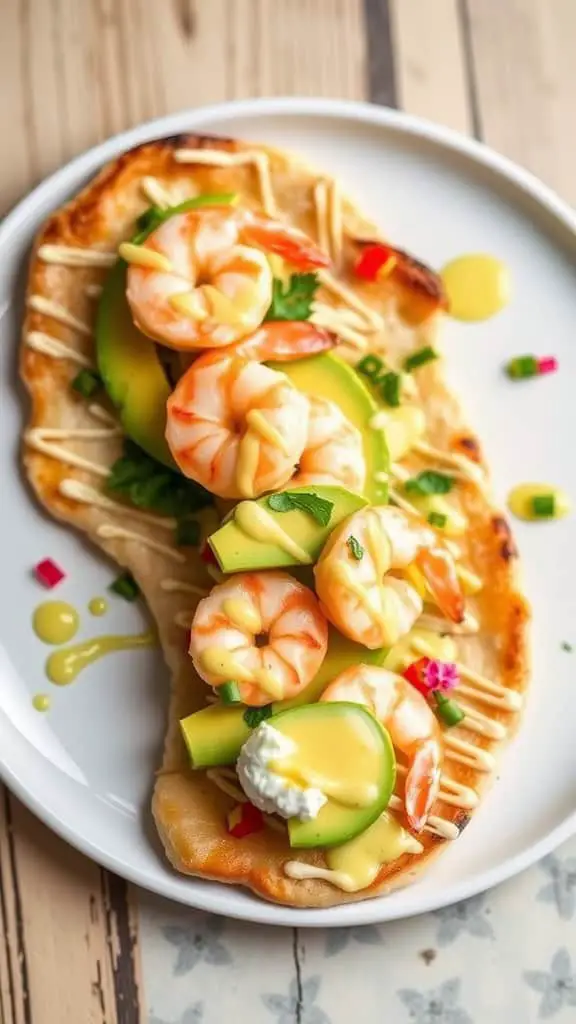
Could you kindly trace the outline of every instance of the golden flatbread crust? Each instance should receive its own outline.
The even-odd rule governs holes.
[[[321,880],[296,881],[286,876],[282,866],[294,856],[283,833],[270,829],[238,841],[226,832],[226,815],[235,802],[202,773],[190,770],[178,726],[179,719],[204,705],[208,689],[195,673],[186,651],[186,632],[175,624],[175,615],[194,609],[194,596],[161,588],[163,579],[192,580],[209,589],[212,582],[195,552],[170,549],[170,529],[141,519],[131,508],[102,508],[64,498],[59,488],[64,478],[101,488],[104,476],[67,464],[35,448],[38,428],[69,430],[104,427],[69,386],[79,366],[32,350],[26,341],[30,331],[45,331],[91,358],[95,340],[29,307],[25,318],[20,367],[32,405],[22,453],[24,469],[38,499],[53,516],[82,530],[117,563],[129,569],[139,583],[155,622],[172,679],[168,726],[162,766],[156,780],[152,811],[167,857],[179,872],[246,886],[268,900],[299,907],[323,907],[382,894],[411,881],[446,844],[445,840],[423,833],[424,853],[404,856],[382,868],[373,886],[350,895]],[[243,203],[260,208],[260,182],[254,166],[218,167],[177,163],[173,152],[180,148],[208,148],[233,153],[258,151],[268,156],[273,190],[282,214],[316,238],[315,184],[328,180],[286,153],[227,139],[182,135],[146,143],[113,160],[76,198],[49,218],[36,239],[31,258],[27,294],[51,298],[88,325],[93,323],[95,302],[84,289],[103,280],[105,271],[88,268],[71,268],[45,262],[37,255],[40,244],[54,244],[111,250],[132,233],[135,219],[149,204],[142,191],[142,178],[153,175],[179,201],[198,192],[240,192]],[[458,488],[458,499],[471,524],[462,544],[464,563],[484,579],[486,588],[468,604],[482,625],[479,635],[457,639],[460,661],[520,693],[527,685],[527,605],[518,588],[516,551],[506,521],[477,487],[465,485]],[[438,448],[459,450],[481,461],[480,448],[456,400],[446,387],[440,361],[426,365],[414,376],[428,425],[427,440]],[[385,330],[373,337],[374,347],[394,357],[434,340],[438,317],[410,327],[398,315],[398,306],[405,308],[404,280],[386,290],[347,279],[357,293],[385,317]],[[112,435],[55,442],[103,467],[109,467],[121,450],[121,437]],[[345,258],[377,232],[347,200],[344,207]],[[445,770],[459,783],[481,791],[491,777],[454,760],[447,760]],[[415,262],[417,281],[408,282],[438,306],[441,295],[434,274]],[[473,812],[438,801],[433,812],[462,829]],[[519,714],[482,704],[477,706],[506,727],[508,739],[517,726]],[[461,737],[497,754],[495,742],[460,729]],[[98,535],[103,526],[121,527],[140,536],[105,538]],[[298,852],[297,859],[313,865],[325,865],[321,852]],[[405,462],[412,470],[423,468],[425,463],[412,456]],[[322,300],[339,305],[329,291],[322,289]],[[167,551],[155,550],[145,542],[165,544]]]

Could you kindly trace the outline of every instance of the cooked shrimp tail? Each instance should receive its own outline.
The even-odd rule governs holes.
[[[441,766],[441,747],[435,739],[430,739],[420,745],[416,751],[406,779],[404,800],[407,818],[412,828],[418,832],[422,830],[428,817],[431,807],[438,792]]]
[[[308,321],[294,321],[289,323],[282,321],[272,321],[265,324],[252,335],[235,346],[235,352],[241,357],[262,362],[272,361],[279,362],[288,362],[327,351],[334,347],[336,343],[334,335]]]
[[[436,548],[421,548],[416,557],[416,561],[439,608],[453,622],[460,623],[464,620],[465,612],[465,600],[457,576],[453,560],[448,551]]]
[[[328,255],[315,243],[299,229],[262,216],[253,215],[249,220],[244,230],[244,237],[247,243],[255,245],[284,259],[301,270],[327,267],[330,262]]]

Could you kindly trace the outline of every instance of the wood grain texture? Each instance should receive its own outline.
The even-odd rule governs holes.
[[[576,31],[575,0],[158,0],[5,0],[0,5],[0,131],[5,141],[0,189],[0,214],[50,171],[96,142],[143,120],[188,107],[239,97],[286,94],[367,98],[404,109],[476,135],[539,174],[569,200],[576,202],[576,156],[571,137],[576,101],[573,48]],[[125,884],[84,859],[51,834],[10,796],[0,796],[0,1024],[134,1024],[145,1017],[139,986],[134,900]],[[291,939],[296,978],[306,954],[306,933]]]

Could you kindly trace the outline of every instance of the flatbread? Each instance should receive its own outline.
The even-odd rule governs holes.
[[[118,564],[129,569],[138,581],[155,622],[172,680],[168,727],[162,765],[157,775],[152,811],[167,856],[177,871],[248,887],[266,899],[295,906],[321,907],[372,897],[408,883],[471,818],[480,793],[495,773],[487,767],[517,726],[519,715],[505,695],[524,692],[527,679],[527,605],[518,588],[516,551],[505,519],[491,504],[484,491],[469,483],[458,488],[456,498],[470,525],[460,544],[463,564],[482,578],[486,586],[467,604],[481,625],[475,636],[457,638],[459,662],[497,684],[494,695],[466,686],[466,701],[484,733],[459,727],[446,766],[448,800],[437,800],[432,820],[440,819],[440,834],[422,833],[424,852],[384,866],[371,888],[350,895],[321,879],[290,879],[283,870],[287,860],[295,860],[284,831],[273,827],[238,841],[226,832],[226,814],[236,801],[203,773],[191,771],[178,728],[179,719],[204,705],[209,689],[196,675],[186,651],[186,632],[175,621],[190,616],[198,597],[174,588],[173,580],[209,589],[213,582],[196,553],[173,548],[168,525],[119,503],[105,506],[100,495],[107,469],[120,454],[122,439],[114,422],[104,423],[102,409],[76,396],[69,386],[79,364],[38,350],[38,331],[51,336],[88,360],[94,359],[94,290],[107,271],[91,266],[69,267],[43,259],[46,244],[112,253],[133,232],[135,219],[161,189],[174,203],[201,192],[239,192],[242,203],[258,208],[276,203],[282,215],[332,248],[337,281],[353,289],[352,307],[328,285],[318,295],[325,310],[331,306],[344,310],[343,329],[349,339],[365,332],[369,346],[397,365],[405,353],[434,342],[441,313],[435,312],[422,324],[406,324],[406,295],[417,293],[437,311],[441,292],[434,274],[415,262],[407,292],[399,278],[385,289],[361,285],[341,272],[360,241],[376,237],[375,228],[338,191],[332,182],[284,152],[225,139],[190,136],[153,140],[114,159],[71,203],[51,216],[36,239],[31,257],[20,369],[31,400],[31,413],[23,445],[23,466],[38,499],[53,516],[83,531]],[[427,442],[439,449],[472,455],[485,470],[478,443],[445,383],[441,359],[414,373],[418,398],[427,418]],[[179,162],[175,155],[184,149],[223,154],[228,166]],[[412,454],[402,463],[413,471],[430,466],[430,460]],[[298,852],[297,860],[323,867],[322,852]],[[76,318],[76,326],[67,326],[54,316],[61,308]],[[359,358],[353,341],[340,350],[349,361]],[[379,326],[367,334],[366,306]],[[71,433],[64,437],[42,434],[48,428]],[[46,309],[34,296],[58,304]],[[88,437],[73,436],[78,431],[92,431]],[[471,759],[466,742],[475,745]]]

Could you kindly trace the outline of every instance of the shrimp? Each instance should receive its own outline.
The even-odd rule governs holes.
[[[391,570],[407,569],[412,564],[420,570],[435,601],[446,616],[455,622],[462,622],[464,617],[464,600],[450,553],[439,546],[436,534],[417,519],[390,505],[359,510],[334,529],[315,568],[316,591],[328,618],[345,636],[371,649],[394,644],[410,629],[422,611],[423,603],[418,591],[405,580],[389,574]],[[354,538],[360,547],[349,544],[350,538]]]
[[[135,324],[143,332],[168,347],[186,351],[231,345],[256,329],[263,321],[272,299],[272,272],[265,252],[276,254],[301,269],[328,266],[329,259],[302,231],[251,211],[219,206],[192,210],[171,216],[151,233],[141,245],[147,260],[153,252],[159,265],[141,265],[139,261],[129,262],[126,294]]]
[[[272,571],[236,575],[214,587],[208,596],[199,602],[192,621],[189,651],[197,673],[214,688],[232,680],[237,683],[242,701],[247,705],[258,706],[297,695],[316,675],[326,655],[329,628],[314,593],[285,572]]]
[[[392,744],[407,758],[408,766],[404,797],[407,818],[411,827],[418,832],[424,827],[432,805],[438,794],[443,756],[442,734],[437,719],[425,698],[404,678],[378,666],[361,664],[347,669],[332,681],[322,695],[321,701],[349,701],[367,706],[380,723],[388,730]]]
[[[173,457],[184,474],[222,498],[252,498],[285,485],[292,475],[306,444],[309,413],[308,400],[281,371],[261,364],[263,359],[285,361],[328,349],[335,342],[331,335],[307,321],[266,323],[254,334],[237,345],[200,356],[180,379],[167,404],[166,439]]]
[[[344,415],[335,403],[320,398],[312,397],[309,401],[309,421],[307,438],[304,450],[300,458],[296,475],[290,482],[290,486],[307,486],[313,484],[340,485],[352,491],[362,492],[365,484],[366,470],[361,433]]]

